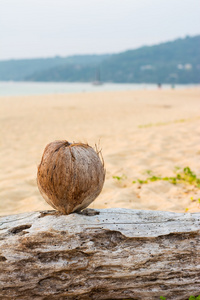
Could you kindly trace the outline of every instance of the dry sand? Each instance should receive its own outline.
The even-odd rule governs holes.
[[[177,165],[182,168],[189,166],[200,178],[200,89],[173,90],[105,92],[41,96],[0,97],[1,125],[0,156],[1,167],[0,172],[0,215],[10,214],[36,210],[51,209],[45,202],[38,191],[36,183],[37,166],[40,161],[44,148],[48,142],[60,139],[87,142],[92,146],[100,141],[107,171],[104,188],[100,196],[91,204],[90,208],[101,208],[120,207],[136,209],[143,209],[162,210],[178,212],[195,212],[200,211],[198,200],[200,196],[200,189],[195,188],[191,185],[178,184],[174,185],[167,181],[157,181],[146,184],[132,183],[133,180],[144,179],[149,176],[145,171],[150,170],[157,176],[174,176],[174,169]],[[123,177],[119,180],[114,179],[113,176]]]

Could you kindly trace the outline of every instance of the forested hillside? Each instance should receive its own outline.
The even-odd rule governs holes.
[[[152,46],[146,46],[133,50],[129,50],[118,54],[108,55],[89,55],[66,57],[67,58],[58,57],[46,59],[20,60],[16,60],[4,62],[0,62],[0,80],[16,80],[39,81],[52,81],[75,82],[91,82],[95,80],[95,73],[98,71],[103,82],[129,83],[180,83],[184,84],[189,83],[200,83],[200,35],[193,37],[188,37],[181,39]]]
[[[30,76],[36,72],[39,73],[50,69],[57,66],[70,65],[78,65],[82,66],[83,65],[98,64],[102,61],[109,57],[109,55],[73,55],[75,56],[63,57],[58,56],[51,58],[40,58],[32,59],[12,60],[0,61],[0,80],[5,81],[11,80],[16,81],[21,81],[26,80]]]
[[[105,81],[112,79],[115,82],[141,82],[154,83],[156,82],[171,83],[175,82],[180,83],[200,83],[200,35],[195,37],[187,37],[183,39],[178,39],[174,41],[161,44],[149,47],[143,47],[136,50],[130,50],[113,56],[107,59],[107,62],[102,62],[102,71]]]

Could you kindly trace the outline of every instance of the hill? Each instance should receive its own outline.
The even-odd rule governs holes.
[[[118,54],[108,55],[93,55],[73,56],[64,58],[58,57],[46,59],[24,60],[9,61],[5,62],[0,62],[0,80],[12,80],[43,81],[86,82],[94,81],[96,70],[100,70],[101,78],[103,82],[130,83],[180,83],[184,84],[191,83],[200,83],[200,35],[192,37],[188,37],[152,46],[146,46],[133,50],[129,50]]]
[[[138,82],[156,83],[160,82],[165,83],[200,83],[200,35],[193,37],[187,37],[183,39],[178,39],[174,41],[160,44],[155,46],[143,47],[135,50],[131,50],[118,54],[114,55],[101,64],[103,76],[105,81],[111,80],[115,82],[133,82],[140,83]]]
[[[11,80],[16,81],[21,81],[25,80],[30,76],[35,73],[45,72],[45,71],[50,69],[54,67],[66,65],[73,65],[80,64],[78,65],[98,64],[110,56],[106,54],[104,55],[77,55],[66,57],[62,57],[58,56],[51,58],[38,58],[34,59],[10,60],[0,61],[0,81],[7,81]]]

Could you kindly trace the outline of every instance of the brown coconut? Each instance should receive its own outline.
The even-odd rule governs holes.
[[[71,144],[66,141],[54,141],[46,146],[42,158],[41,162],[38,168],[37,179],[38,187],[46,202],[59,211],[65,214],[68,214],[79,211],[87,207],[101,192],[105,178],[105,173],[104,164],[101,159],[98,152],[96,152],[93,148],[86,144],[76,143]]]

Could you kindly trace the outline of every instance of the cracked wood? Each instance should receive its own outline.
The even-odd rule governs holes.
[[[78,214],[64,215],[54,211],[35,212],[9,216],[0,218],[0,299],[19,299],[23,300],[30,299],[43,299],[47,300],[54,299],[96,299],[144,299],[153,300],[160,299],[160,296],[175,300],[187,300],[191,294],[196,296],[200,294],[200,213],[187,213],[183,214],[157,211],[146,211],[123,209],[87,210]]]

